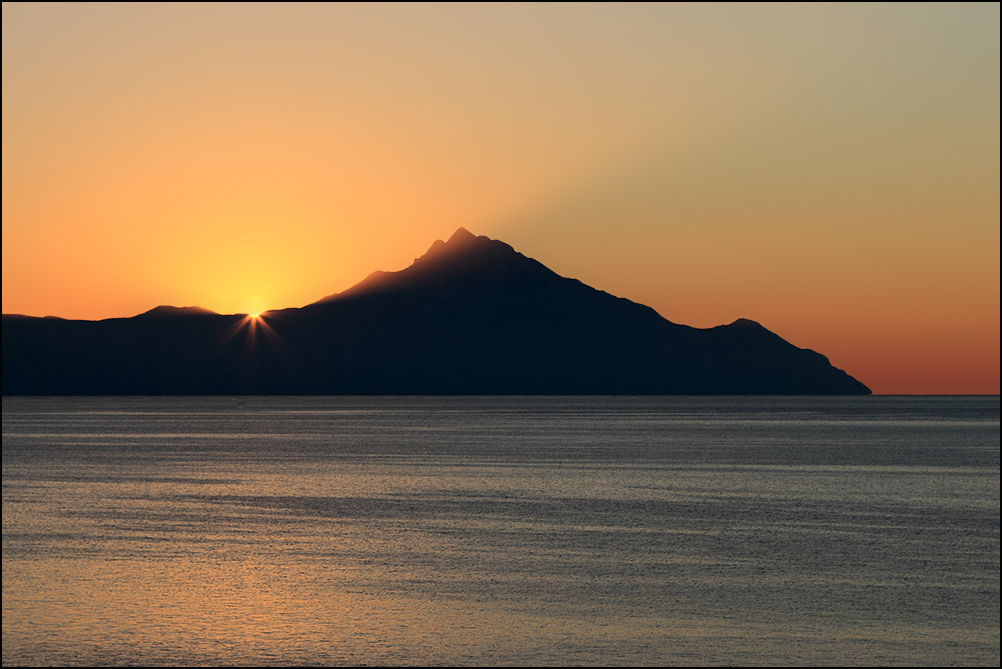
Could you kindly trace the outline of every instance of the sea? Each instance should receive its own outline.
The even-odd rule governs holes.
[[[4,665],[558,665],[1000,665],[1000,397],[874,397],[188,397],[2,398],[2,660]]]

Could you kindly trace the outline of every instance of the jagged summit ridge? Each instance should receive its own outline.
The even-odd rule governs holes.
[[[504,242],[483,236],[475,235],[464,228],[460,226],[447,241],[436,240],[425,254],[415,260],[415,264],[441,262],[447,258],[457,261],[465,260],[470,261],[480,256],[489,255],[501,255],[508,254],[512,256],[524,257],[510,246]]]
[[[399,271],[389,271],[377,270],[360,282],[340,293],[336,293],[319,300],[315,305],[342,299],[355,298],[372,293],[451,279],[466,275],[496,271],[543,271],[553,274],[537,261],[527,258],[505,242],[475,235],[461,226],[446,241],[436,240],[425,254],[415,259],[411,265]]]
[[[435,241],[425,254],[415,259],[414,264],[419,264],[440,261],[444,258],[462,255],[476,254],[478,251],[482,252],[491,245],[502,244],[485,236],[476,236],[461,226],[445,241],[440,239]]]

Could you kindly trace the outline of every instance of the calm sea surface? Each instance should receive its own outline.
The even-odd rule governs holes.
[[[2,406],[3,509],[2,652],[3,664],[445,664],[492,665],[673,664],[998,664],[1000,604],[999,397],[903,398],[258,398],[4,398]]]

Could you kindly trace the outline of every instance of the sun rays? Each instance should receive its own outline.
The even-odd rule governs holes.
[[[267,320],[275,318],[268,312],[259,312],[239,315],[237,320],[220,332],[219,337],[220,342],[223,347],[228,347],[235,341],[242,338],[244,351],[252,354],[257,352],[259,345],[259,334],[260,336],[260,343],[274,349],[284,349],[288,346]]]

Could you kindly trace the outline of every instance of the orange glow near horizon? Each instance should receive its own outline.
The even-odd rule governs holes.
[[[354,285],[376,270],[398,271],[460,227],[504,241],[560,274],[653,308],[673,322],[708,328],[740,318],[754,319],[797,346],[816,350],[880,394],[999,393],[999,5],[923,6],[754,5],[400,6],[328,5],[41,5],[3,3],[3,312],[93,320],[136,315],[164,303],[243,315],[263,328],[267,310],[302,306]]]

